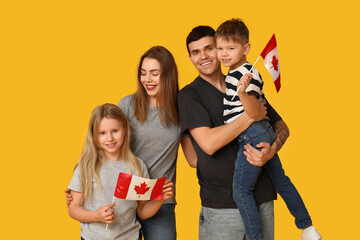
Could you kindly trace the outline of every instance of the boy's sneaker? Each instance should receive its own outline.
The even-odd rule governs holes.
[[[301,238],[303,240],[321,240],[322,238],[321,236],[313,225],[311,226],[304,229],[303,228],[303,232]]]

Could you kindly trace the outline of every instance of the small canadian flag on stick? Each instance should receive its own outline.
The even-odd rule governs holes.
[[[273,34],[271,38],[263,50],[258,58],[256,60],[249,71],[250,73],[260,58],[260,56],[264,59],[264,64],[266,68],[269,72],[273,79],[277,92],[279,92],[281,86],[280,79],[280,72],[279,59],[277,45],[275,34]],[[231,100],[233,100],[238,92],[240,90],[241,86],[237,89],[236,94],[234,94]]]
[[[148,179],[124,173],[120,173],[118,179],[117,185],[115,191],[114,196],[118,198],[130,200],[161,200],[162,196],[163,186],[165,181],[165,177],[157,179]]]
[[[277,92],[279,91],[281,86],[280,79],[280,72],[279,59],[277,45],[275,34],[273,34],[271,38],[260,55],[264,60],[264,64],[266,68],[269,72],[273,79]]]
[[[115,197],[122,199],[133,200],[162,200],[162,195],[163,187],[166,177],[161,178],[157,179],[148,179],[124,173],[119,173],[117,184],[112,202],[112,204],[115,200]],[[105,229],[107,230],[109,224],[107,224]]]

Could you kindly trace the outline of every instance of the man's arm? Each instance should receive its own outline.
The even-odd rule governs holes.
[[[191,134],[194,138],[197,143],[204,152],[209,155],[213,155],[216,151],[228,144],[249,127],[253,122],[261,120],[266,118],[267,110],[266,112],[265,102],[259,102],[260,109],[259,114],[255,119],[251,118],[245,113],[230,123],[228,124],[212,128],[208,127],[200,127],[189,129]]]
[[[181,139],[181,146],[185,157],[188,163],[191,167],[196,168],[197,164],[197,155],[191,141],[189,136],[183,136]]]
[[[282,120],[278,120],[273,126],[274,131],[276,134],[276,138],[273,144],[272,145],[276,144],[276,152],[278,152],[282,147],[286,141],[289,136],[289,129],[285,122]]]
[[[255,166],[262,166],[276,154],[282,147],[286,141],[289,136],[289,129],[286,124],[283,120],[279,120],[272,125],[275,133],[276,133],[276,138],[272,145],[270,147],[270,144],[262,142],[257,145],[258,148],[262,149],[259,151],[250,145],[249,144],[245,145],[245,149],[246,151],[244,153],[247,158],[247,161],[251,164]]]

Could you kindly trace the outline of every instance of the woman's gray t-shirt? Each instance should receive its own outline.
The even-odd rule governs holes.
[[[147,120],[141,125],[134,115],[134,106],[133,95],[128,95],[120,100],[118,104],[126,116],[131,125],[131,150],[136,156],[143,160],[147,167],[149,172],[150,178],[156,178],[165,177],[172,180],[175,187],[176,179],[176,165],[178,149],[181,137],[180,136],[180,125],[176,125],[172,124],[168,127],[162,125],[159,118],[157,106],[149,106]],[[175,195],[171,199],[167,200],[164,204],[176,204]]]

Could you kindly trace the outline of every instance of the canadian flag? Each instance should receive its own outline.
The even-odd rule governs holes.
[[[114,196],[118,198],[130,200],[162,200],[162,195],[163,187],[166,177],[161,178],[157,179],[148,179],[124,173],[120,173],[118,178],[117,185],[115,191]]]
[[[280,70],[278,52],[275,34],[273,34],[271,38],[260,55],[264,60],[264,64],[267,69],[272,77],[274,81],[274,82],[277,92],[279,91],[281,86],[280,79]]]

